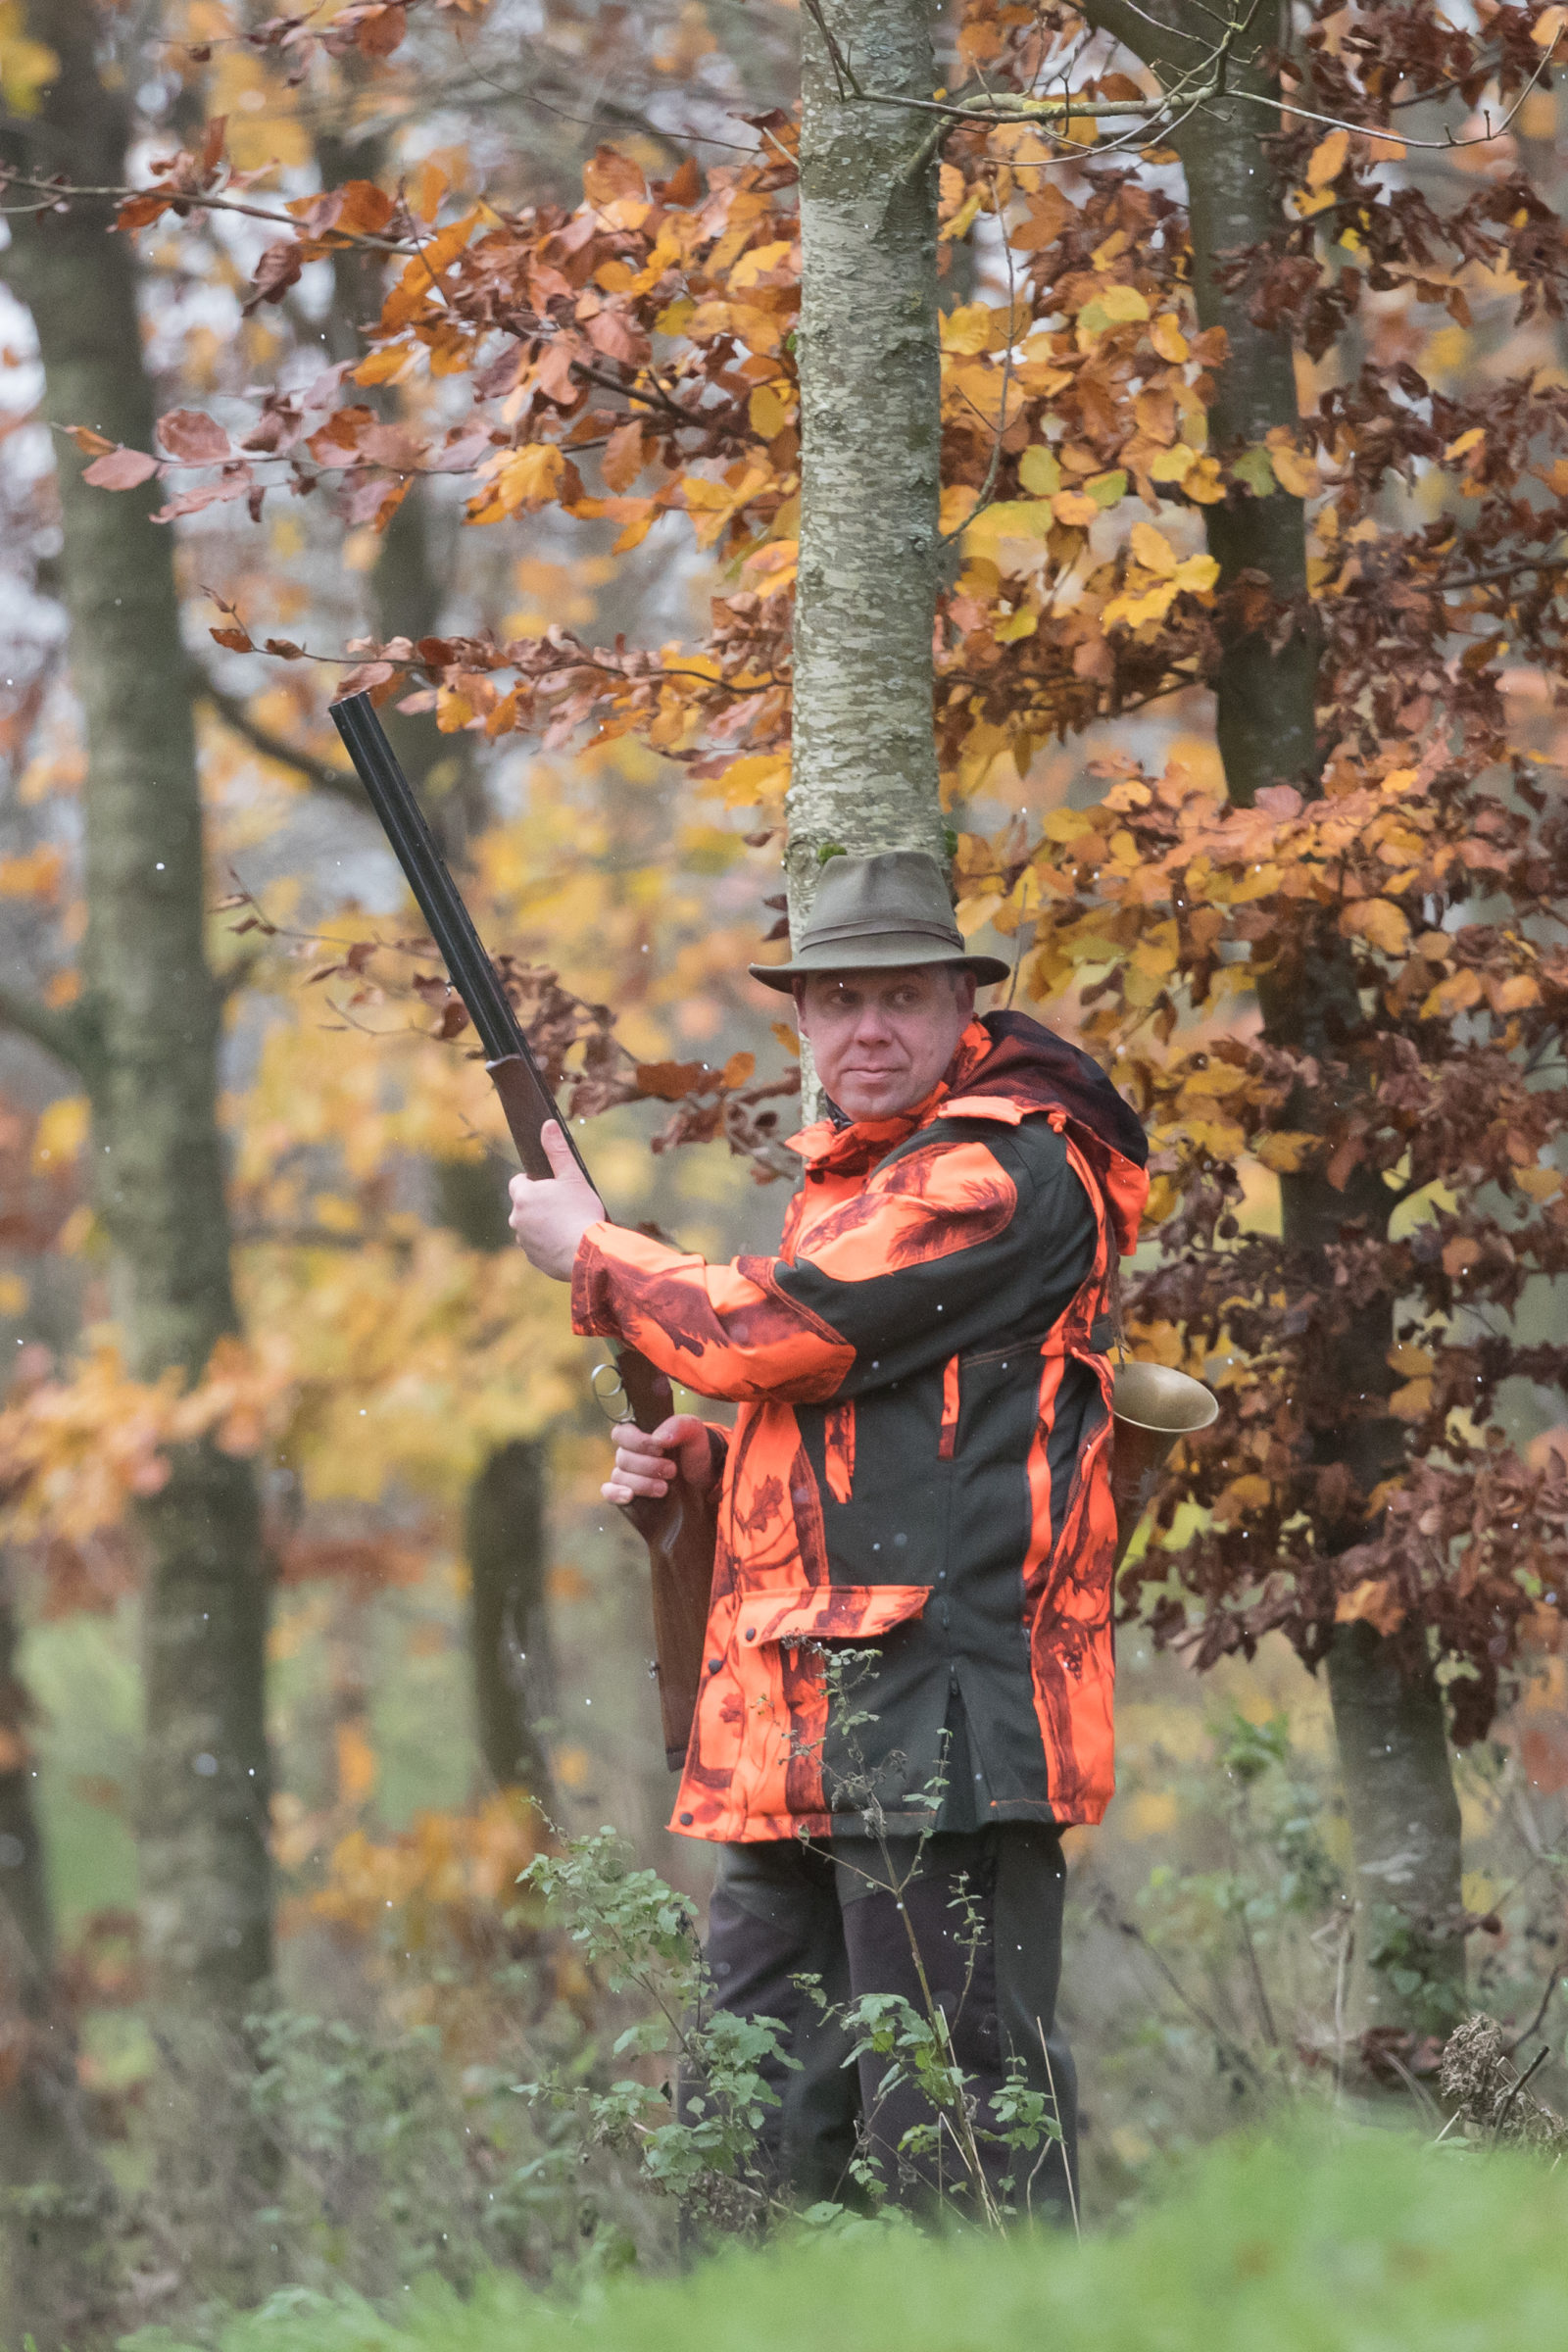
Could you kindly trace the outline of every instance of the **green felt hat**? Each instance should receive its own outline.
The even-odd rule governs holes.
[[[934,857],[920,851],[893,851],[866,857],[836,856],[827,862],[797,952],[786,963],[749,965],[751,975],[771,989],[787,994],[796,978],[813,973],[938,964],[967,967],[982,985],[1007,978],[1010,967],[1001,958],[969,952],[958,929],[942,870]]]

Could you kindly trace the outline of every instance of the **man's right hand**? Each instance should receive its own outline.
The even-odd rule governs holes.
[[[642,1499],[662,1500],[678,1473],[697,1493],[711,1489],[717,1474],[714,1449],[707,1426],[693,1414],[676,1414],[665,1419],[653,1432],[645,1433],[630,1421],[617,1424],[612,1433],[615,1446],[614,1470],[600,1491],[607,1501],[622,1507]]]

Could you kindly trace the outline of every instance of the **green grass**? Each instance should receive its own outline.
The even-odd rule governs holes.
[[[612,2280],[570,2314],[548,2307],[513,2278],[494,2278],[466,2304],[438,2289],[411,2289],[391,2320],[359,2303],[283,2296],[227,2328],[221,2352],[1561,2352],[1568,2339],[1568,2178],[1525,2159],[1423,2148],[1391,2132],[1316,2133],[1266,2141],[1229,2140],[1200,2159],[1129,2230],[1094,2235],[1081,2252],[1062,2238],[928,2240],[903,2231],[785,2244],[761,2254],[728,2254],[680,2278]]]

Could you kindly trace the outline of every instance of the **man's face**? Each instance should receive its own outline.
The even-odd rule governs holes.
[[[931,1092],[949,1064],[975,1004],[975,980],[969,971],[951,966],[916,966],[815,974],[795,983],[798,1025],[810,1046],[820,1080],[833,1102],[852,1119],[886,1119],[910,1108]]]

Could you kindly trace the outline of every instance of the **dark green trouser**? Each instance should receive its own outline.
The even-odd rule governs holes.
[[[777,2068],[770,2077],[782,2103],[770,2112],[764,2140],[780,2185],[803,2202],[854,2199],[846,2169],[859,2135],[868,2141],[896,2197],[924,2204],[940,2186],[961,2188],[965,2175],[946,2132],[938,2155],[912,2161],[897,2152],[905,2132],[931,2119],[932,2110],[912,2084],[881,2092],[888,2060],[871,2055],[850,2065],[851,2039],[795,1982],[813,1975],[832,2005],[878,1993],[901,1993],[923,2013],[924,2000],[910,1941],[912,1933],[932,1996],[941,2006],[975,2106],[974,2131],[994,2195],[1021,2211],[1063,2210],[1068,2200],[1062,2149],[1050,2143],[1022,2156],[1000,2144],[990,2104],[1015,2059],[1028,2082],[1056,2104],[1075,2180],[1076,2085],[1072,2060],[1054,2020],[1060,1964],[1064,1868],[1058,1835],[1051,1828],[1021,1823],[930,1838],[918,1858],[913,1838],[890,1839],[886,1851],[865,1838],[837,1838],[828,1846],[790,1840],[725,1846],[712,1898],[708,1952],[720,2005],[734,2014],[779,2018],[800,2070]],[[998,2184],[1010,2172],[1016,2182],[1010,2193]]]

